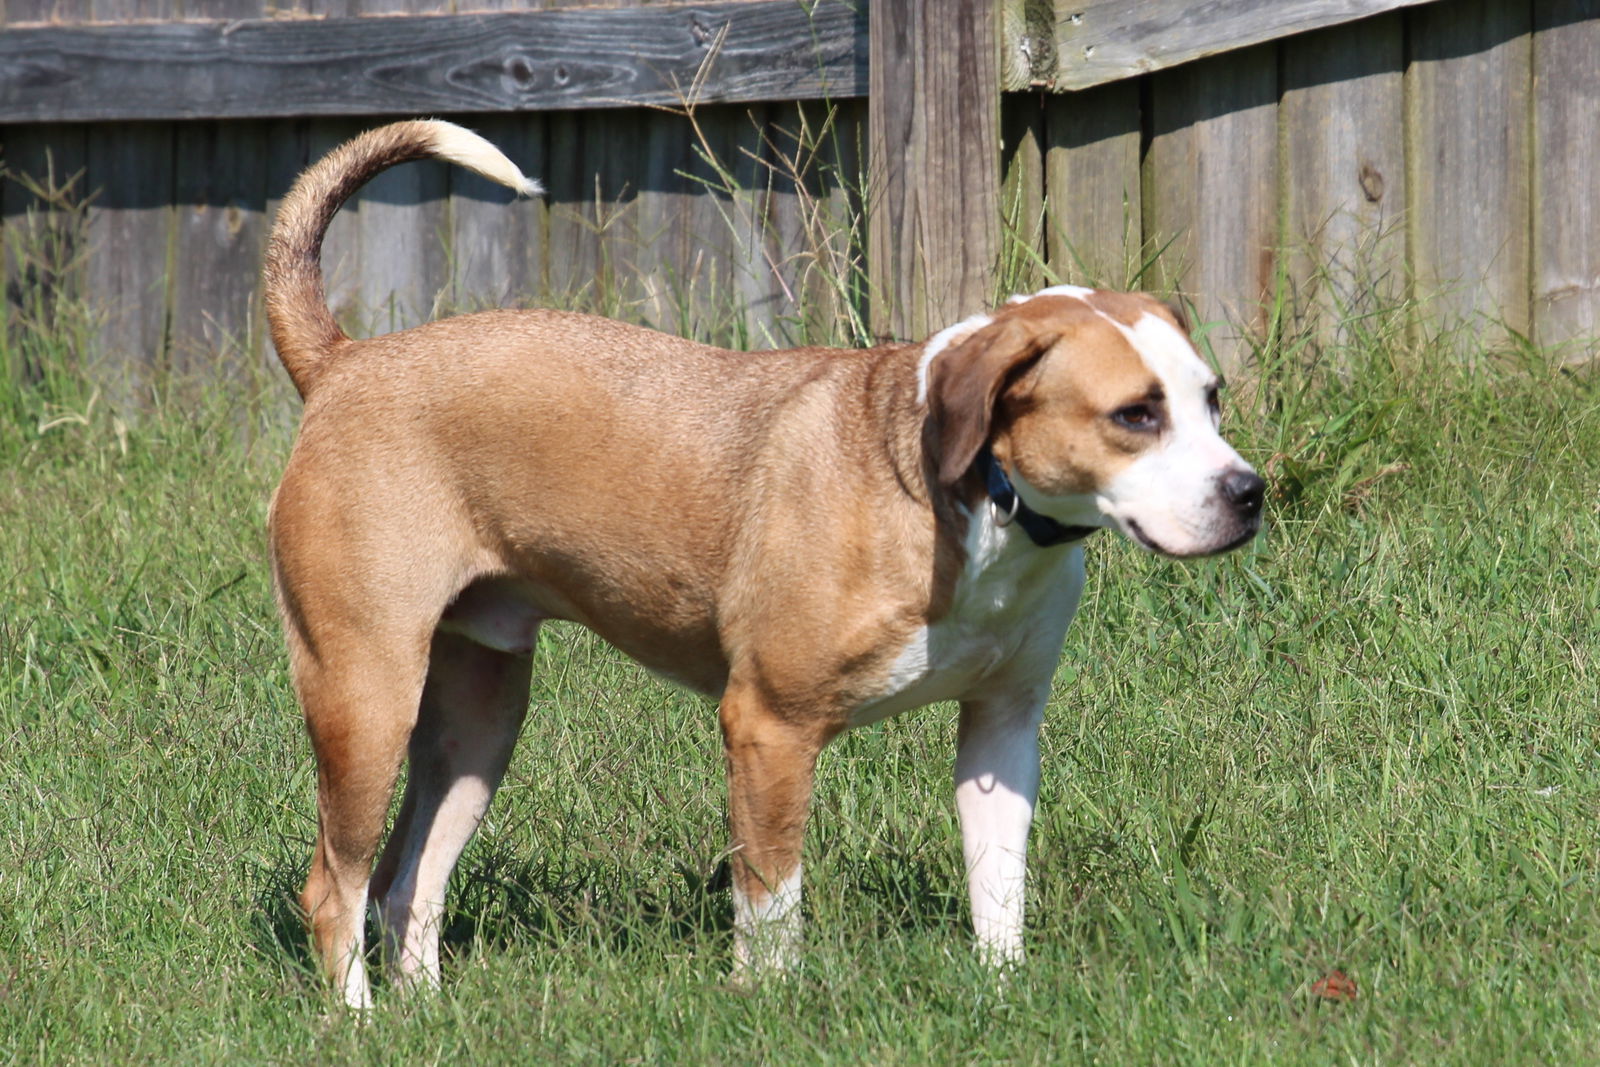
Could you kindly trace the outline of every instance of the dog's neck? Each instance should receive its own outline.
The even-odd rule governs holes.
[[[1084,540],[1099,527],[1082,525],[1066,525],[1029,507],[1017,492],[1003,466],[988,445],[984,445],[974,463],[974,469],[983,480],[988,499],[993,506],[996,522],[1003,526],[1014,522],[1038,548],[1049,548]]]

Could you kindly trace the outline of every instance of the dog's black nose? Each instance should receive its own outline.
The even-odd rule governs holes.
[[[1259,513],[1263,505],[1265,481],[1253,471],[1236,469],[1224,474],[1220,481],[1220,488],[1224,497],[1242,517],[1252,517]]]

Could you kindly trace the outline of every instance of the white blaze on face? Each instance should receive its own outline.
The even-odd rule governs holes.
[[[1117,522],[1130,537],[1144,545],[1178,556],[1214,552],[1241,533],[1238,519],[1220,490],[1220,479],[1230,471],[1250,471],[1250,467],[1218,433],[1218,419],[1207,398],[1217,379],[1181,331],[1158,315],[1144,314],[1132,328],[1116,324],[1161,385],[1166,419],[1159,445],[1137,458],[1097,494],[1100,511]]]
[[[1019,294],[1013,296],[1006,302],[1010,305],[1024,303],[1037,297],[1062,296],[1070,296],[1085,300],[1094,294],[1095,290],[1076,285],[1065,284],[1049,287],[1032,294]]]

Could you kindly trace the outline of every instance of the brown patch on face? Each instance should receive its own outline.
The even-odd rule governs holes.
[[[992,321],[934,359],[929,370],[929,406],[937,435],[940,484],[952,486],[964,475],[983,444],[993,441],[997,457],[1014,466],[1030,484],[1052,495],[1089,494],[1108,482],[1138,455],[1156,446],[1162,435],[1120,427],[1110,416],[1128,405],[1145,402],[1165,414],[1160,382],[1118,326],[1130,328],[1149,313],[1183,329],[1173,310],[1147,294],[1096,291],[1083,298],[1064,294],[1036,297],[1000,309]]]
[[[999,395],[1005,388],[1060,340],[1063,329],[1072,328],[1075,319],[1086,318],[1090,310],[1075,300],[1075,315],[1062,308],[1053,318],[1047,309],[1029,309],[1028,303],[1003,310],[989,323],[948,351],[938,354],[929,369],[928,402],[933,425],[937,428],[938,479],[943,486],[952,486],[965,474],[980,449],[988,441]]]
[[[1075,314],[1051,355],[1016,380],[1000,400],[994,451],[1031,485],[1053,496],[1093,493],[1110,481],[1138,456],[1160,444],[1161,433],[1131,430],[1112,420],[1112,414],[1132,404],[1146,403],[1165,413],[1160,381],[1116,324],[1130,326],[1146,314],[1155,314],[1176,325],[1170,310],[1147,295],[1095,292],[1084,300],[1061,298],[1097,314]],[[1041,298],[1018,305],[1018,309],[1055,303],[1054,298]],[[1051,307],[1053,314],[1071,313],[1069,309]]]

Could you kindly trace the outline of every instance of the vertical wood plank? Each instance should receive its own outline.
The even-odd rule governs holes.
[[[1423,6],[1407,13],[1412,62],[1408,72],[1407,153],[1411,169],[1408,242],[1417,296],[1428,301],[1430,315],[1448,329],[1486,315],[1519,332],[1529,327],[1530,202],[1528,117],[1531,54],[1529,5],[1498,0],[1456,0],[1450,4]]]
[[[704,163],[693,152],[695,136],[688,119],[681,115],[651,110],[631,113],[630,153],[622,154],[622,179],[631,190],[632,207],[617,249],[619,284],[626,290],[634,319],[674,332],[694,333],[695,324],[716,314],[713,304],[727,304],[728,253],[733,236],[715,206],[720,195],[682,177],[691,170],[710,176]],[[705,126],[711,151],[725,164],[730,153],[726,111],[712,107],[695,108],[695,120]]]
[[[101,318],[93,359],[113,403],[126,403],[138,395],[138,387],[166,368],[167,327],[171,309],[174,239],[174,129],[171,123],[109,123],[90,126],[87,138],[87,172],[89,188],[99,191],[89,222],[88,294]],[[89,15],[97,21],[112,22],[176,17],[178,0],[90,0]]]
[[[587,143],[598,134],[603,113],[556,112],[547,117],[546,127],[549,144],[546,156],[552,163],[543,181],[547,191],[548,219],[547,276],[546,298],[558,306],[573,306],[593,296],[599,260],[598,226],[595,216],[596,173],[587,165],[590,154]]]
[[[1339,341],[1338,322],[1402,300],[1406,287],[1403,215],[1406,202],[1404,131],[1404,70],[1403,25],[1397,13],[1293,38],[1284,43],[1282,112],[1289,277],[1306,308],[1318,318],[1317,334],[1325,343]]]
[[[549,202],[546,196],[522,200],[509,190],[458,167],[449,169],[451,245],[450,310],[508,306],[535,306],[544,300],[547,288],[546,265]],[[549,188],[551,164],[563,162],[546,155],[546,120],[541,113],[472,116],[462,121],[498,146],[525,174]],[[503,11],[532,7],[523,0],[446,0],[437,5],[439,11]]]
[[[85,293],[87,244],[86,208],[81,206],[89,195],[85,174],[87,147],[83,127],[16,126],[0,130],[0,152],[9,174],[0,184],[0,234],[4,243],[3,269],[7,324],[13,331],[35,325],[50,332],[74,301],[82,299]],[[37,379],[44,367],[22,367],[24,375]],[[36,198],[23,178],[47,195]]]
[[[544,198],[519,199],[508,189],[456,166],[448,171],[451,198],[450,219],[451,310],[534,305],[542,298],[546,208]],[[547,168],[543,142],[544,122],[535,115],[495,115],[472,119],[471,126],[502,150],[527,175],[544,181]]]
[[[89,0],[5,0],[4,11],[4,23],[10,25],[57,22],[62,23],[83,22],[89,20]]]
[[[870,104],[867,100],[852,100],[837,105],[830,133],[824,140],[823,165],[811,183],[819,200],[826,205],[825,233],[815,240],[815,245],[829,249],[826,278],[822,279],[831,300],[818,303],[828,313],[826,328],[834,341],[867,340],[871,295],[869,282],[870,224],[869,136]],[[842,317],[851,320],[852,338],[836,337],[837,323]]]
[[[635,264],[639,241],[638,214],[641,177],[637,171],[643,127],[642,117],[635,109],[619,108],[607,112],[599,136],[587,139],[585,172],[595,175],[596,217],[600,227],[598,237],[599,262],[594,291],[599,302],[593,309],[618,318],[637,318],[643,287]]]
[[[261,259],[265,230],[266,164],[266,122],[203,122],[180,124],[176,130],[175,237],[170,363],[181,374],[237,379],[258,352],[263,331],[257,304],[257,268]]]
[[[1047,255],[1051,271],[1063,281],[1123,288],[1149,284],[1137,276],[1142,236],[1140,162],[1141,138],[1140,82],[1129,80],[1074,92],[1051,95],[1046,106],[1046,194],[1048,206]]]
[[[380,174],[360,191],[361,210],[356,222],[360,249],[360,304],[370,332],[379,333],[412,327],[435,318],[449,281],[448,244],[451,235],[448,165],[429,160],[401,166]],[[312,13],[335,15],[431,14],[450,10],[450,0],[309,0]],[[386,120],[374,120],[363,125],[375,126]]]
[[[873,4],[870,43],[869,113],[872,201],[870,268],[874,287],[874,322],[876,331],[899,337],[922,336],[990,303],[998,248],[999,188],[999,83],[996,4],[964,0],[879,0]]]
[[[773,186],[768,208],[770,223],[765,256],[773,289],[772,337],[761,339],[764,344],[805,343],[843,343],[860,340],[863,332],[852,325],[867,309],[864,294],[865,185],[864,149],[867,105],[860,100],[833,104],[808,103],[794,108],[772,107],[763,158],[769,161]]]
[[[271,12],[267,0],[182,0],[181,17],[188,20],[224,20],[267,17]]]
[[[674,288],[687,315],[681,328],[699,337],[721,343],[748,345],[752,323],[770,314],[770,284],[764,252],[767,203],[766,170],[758,162],[765,109],[753,110],[745,106],[701,106],[694,113],[700,134],[691,133],[685,120],[680,137],[686,149],[693,141],[699,148],[681,154],[668,143],[656,149],[674,168],[693,176],[678,179],[677,236],[672,238],[664,228],[670,216],[660,211],[653,224],[658,240],[670,239],[676,258],[670,266]],[[669,306],[659,310],[670,318],[674,313]]]
[[[360,259],[358,293],[359,312],[365,323],[363,333],[376,334],[409,328],[436,317],[436,302],[447,278],[448,205],[446,164],[430,160],[405,164],[379,174],[356,194],[360,207],[356,219]]]
[[[407,14],[428,14],[449,13],[457,6],[449,0],[277,0],[281,5],[295,12],[320,17],[350,17],[368,15]],[[478,9],[480,5],[474,4],[471,9]]]
[[[740,211],[733,214],[740,231],[728,268],[730,276],[727,287],[736,312],[727,324],[733,335],[726,340],[762,349],[782,343],[776,339],[784,333],[784,320],[795,313],[793,302],[784,300],[784,279],[779,265],[781,255],[798,247],[792,240],[779,240],[780,201],[786,196],[793,201],[794,189],[773,166],[773,152],[770,141],[772,112],[786,110],[779,105],[738,108],[739,118],[730,117],[727,149],[732,157],[725,160],[737,186]],[[772,254],[774,247],[780,250],[779,257]]]
[[[1600,350],[1600,203],[1595,190],[1596,175],[1600,175],[1600,0],[1547,0],[1534,6],[1533,67],[1534,71],[1533,316],[1535,338],[1542,344],[1568,346],[1565,355],[1570,359],[1593,358]]]
[[[1146,236],[1158,241],[1174,240],[1163,255],[1158,280],[1193,302],[1203,334],[1220,366],[1234,369],[1242,364],[1263,321],[1263,303],[1274,281],[1278,243],[1277,49],[1267,44],[1155,74],[1151,83],[1151,141],[1144,168],[1143,204]]]
[[[172,124],[138,123],[93,126],[87,136],[87,171],[89,186],[98,193],[88,225],[89,255],[86,273],[88,297],[101,319],[90,366],[114,403],[128,403],[165,366],[167,329],[171,292],[174,181]]]
[[[267,224],[266,212],[268,137],[273,124],[259,121],[222,121],[176,124],[173,280],[169,354],[171,366],[182,375],[251,380],[260,364],[265,333],[258,275]],[[268,14],[267,0],[173,0],[176,14],[187,19],[258,19]]]
[[[1002,100],[1002,159],[1001,226],[998,282],[1011,293],[1037,291],[1045,281],[1045,154],[1044,94],[1034,93],[1007,94]]]

